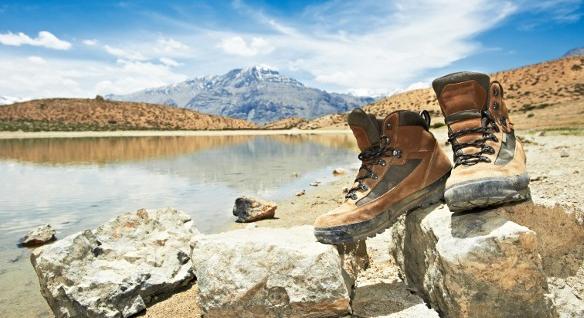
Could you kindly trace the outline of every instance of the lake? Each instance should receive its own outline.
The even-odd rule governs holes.
[[[29,260],[29,250],[17,247],[18,239],[35,226],[48,223],[57,229],[57,237],[61,238],[81,230],[93,228],[121,213],[144,208],[175,207],[191,215],[198,229],[204,233],[214,233],[227,230],[234,220],[231,212],[235,198],[244,194],[255,195],[272,201],[289,198],[315,180],[326,182],[333,179],[331,172],[336,167],[350,168],[358,165],[356,145],[350,134],[329,135],[315,135],[156,137],[26,139],[0,140],[0,317],[46,317],[51,312],[40,293],[37,279]]]

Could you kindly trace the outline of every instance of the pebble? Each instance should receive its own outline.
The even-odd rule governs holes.
[[[333,175],[337,176],[346,174],[346,170],[341,168],[337,168],[332,171]]]
[[[296,192],[296,196],[301,196],[305,195],[306,191],[304,190],[301,191],[297,193]]]
[[[563,158],[569,157],[569,153],[567,152],[568,151],[562,150],[560,154],[560,157]]]

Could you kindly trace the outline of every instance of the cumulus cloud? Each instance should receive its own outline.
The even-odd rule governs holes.
[[[97,45],[98,41],[95,39],[86,39],[82,41],[83,44],[87,46],[93,46]]]
[[[252,37],[250,41],[247,41],[243,38],[239,36],[232,36],[234,37],[225,38],[220,42],[219,47],[223,49],[227,54],[237,55],[247,57],[254,56],[260,54],[268,54],[274,49],[266,39],[259,37]]]
[[[59,50],[67,50],[72,47],[71,43],[60,39],[51,33],[47,31],[40,31],[35,39],[22,32],[16,33],[9,32],[0,34],[0,44],[11,46],[20,46],[25,45],[36,46]]]
[[[28,59],[28,61],[34,64],[46,64],[46,60],[44,58],[37,56],[29,56]]]
[[[189,46],[179,41],[172,38],[160,38],[157,42],[158,46],[156,47],[157,51],[161,52],[170,53],[180,51],[184,51],[189,50]]]
[[[141,89],[161,86],[185,80],[188,76],[171,70],[167,65],[143,61],[131,61],[119,59],[115,63],[69,59],[58,59],[42,58],[46,63],[31,63],[30,57],[6,56],[0,55],[0,82],[0,91],[7,95],[14,96],[28,96],[32,98],[55,97],[92,97],[97,94],[120,93],[127,93]]]
[[[175,67],[181,65],[180,63],[170,58],[164,57],[160,58],[159,57],[159,61],[163,64],[168,66]]]
[[[142,53],[123,49],[115,47],[113,47],[109,45],[105,45],[104,48],[107,53],[116,57],[128,60],[135,60],[142,61],[147,59]]]

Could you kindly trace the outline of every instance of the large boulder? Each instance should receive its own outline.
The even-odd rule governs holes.
[[[40,281],[41,292],[57,317],[128,317],[145,309],[147,305],[162,295],[172,292],[194,280],[194,275],[190,259],[191,251],[190,242],[197,233],[189,216],[182,212],[172,209],[148,210],[142,209],[136,212],[124,214],[111,220],[94,230],[87,230],[69,236],[55,243],[34,250],[31,256],[31,261]]]
[[[546,295],[549,291],[538,250],[538,240],[535,232],[504,217],[500,211],[490,210],[476,213],[454,214],[445,206],[435,207],[417,210],[402,218],[392,230],[393,242],[393,255],[400,267],[403,277],[409,286],[414,289],[429,303],[446,317],[552,317],[556,315],[554,309]]]
[[[337,250],[334,246],[316,243],[311,225],[285,229],[251,228],[200,237],[194,245],[192,256],[199,290],[200,304],[207,317],[323,317],[347,314],[350,310],[349,286],[344,277],[341,259]]]

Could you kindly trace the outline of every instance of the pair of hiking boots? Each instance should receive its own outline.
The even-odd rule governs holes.
[[[418,113],[404,110],[393,112],[383,119],[378,118],[359,109],[353,110],[348,117],[348,123],[353,132],[360,150],[359,158],[362,163],[352,188],[346,194],[344,203],[337,208],[317,218],[313,230],[318,241],[328,244],[338,244],[352,242],[380,233],[394,224],[400,215],[415,209],[432,205],[444,199],[450,210],[456,212],[530,199],[525,154],[520,141],[516,139],[503,98],[503,90],[500,83],[491,81],[486,74],[467,72],[458,72],[436,79],[432,84],[448,128],[448,135],[454,154],[454,167],[430,131],[430,115],[425,111]]]

